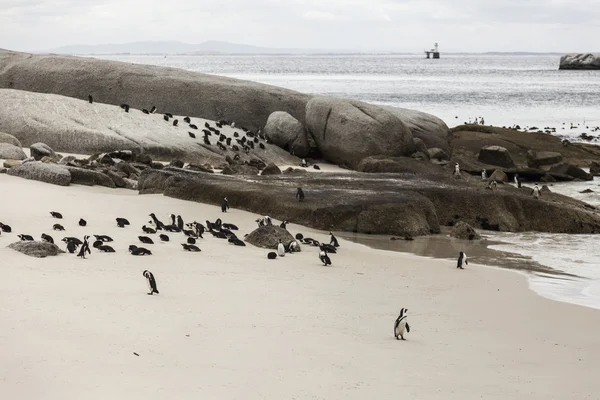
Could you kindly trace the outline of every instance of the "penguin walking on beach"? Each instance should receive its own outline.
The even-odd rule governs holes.
[[[282,242],[280,238],[279,241],[277,248],[277,252],[279,257],[284,257],[285,255],[285,247]]]
[[[222,212],[228,212],[226,211],[230,208],[228,202],[227,197],[225,197],[222,202],[221,207]]]
[[[394,335],[397,340],[405,340],[403,336],[405,332],[408,333],[410,332],[410,328],[407,322],[407,308],[402,308],[398,317],[395,321],[394,328]]]
[[[460,269],[464,269],[463,266],[463,261],[465,265],[468,265],[467,255],[463,252],[461,251],[459,254],[459,256],[457,262],[457,268]]]
[[[150,292],[146,294],[150,295],[153,295],[154,293],[159,294],[159,292],[157,289],[157,284],[153,274],[150,271],[147,270],[143,271],[143,275],[146,279]]]
[[[155,225],[157,230],[163,230],[164,228],[164,223],[163,223],[156,217],[154,213],[151,213],[149,216],[151,217]]]
[[[514,181],[515,185],[519,188],[521,188],[521,181],[522,183],[520,176],[517,174],[515,174],[514,177]]]
[[[297,188],[296,198],[299,202],[303,202],[305,198],[305,195],[302,189],[303,188]]]
[[[177,226],[180,230],[184,230],[184,222],[181,216],[179,214],[177,217]]]
[[[90,93],[88,96],[88,100],[91,105],[93,102],[93,97]]]
[[[81,259],[85,259],[85,253],[91,254],[91,252],[88,241],[89,237],[90,236],[85,236],[82,244],[78,254],[77,256],[83,258]]]
[[[538,184],[536,183],[533,188],[531,193],[533,197],[533,198],[538,199],[541,195],[541,193]]]
[[[323,264],[324,266],[331,265],[331,260],[328,255],[326,251],[325,252],[324,250],[319,252],[319,258]]]
[[[339,247],[339,244],[336,237],[334,236],[332,232],[329,232],[330,236],[330,245],[335,247],[335,248]]]

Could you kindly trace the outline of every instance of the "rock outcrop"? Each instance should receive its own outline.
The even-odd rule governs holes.
[[[440,148],[449,153],[451,149],[450,146],[450,131],[447,125],[441,119],[430,114],[414,110],[388,106],[380,106],[390,112],[401,120],[411,132],[412,136],[421,139],[428,148]]]
[[[508,177],[506,173],[502,170],[500,169],[496,169],[491,175],[488,180],[492,180],[497,182],[501,182],[505,183],[508,182]]]
[[[255,246],[268,249],[277,249],[280,239],[286,248],[294,238],[286,229],[272,225],[265,226],[261,226],[249,234],[245,239],[245,241]]]
[[[11,135],[6,133],[0,132],[0,143],[4,143],[11,144],[19,148],[23,148],[21,143],[18,139]]]
[[[451,232],[450,236],[460,239],[467,240],[474,240],[481,239],[481,237],[475,230],[475,229],[468,224],[462,221],[455,224]]]
[[[571,164],[566,163],[562,163],[552,167],[548,172],[551,175],[556,177],[565,175],[572,177],[576,179],[588,181],[589,180],[593,180],[593,176],[587,173],[582,169]]]
[[[89,186],[99,185],[111,188],[115,188],[116,186],[112,179],[108,176],[98,171],[93,170],[67,166],[66,169],[70,172],[71,176],[71,183],[75,184],[79,184]]]
[[[18,147],[12,144],[6,143],[0,143],[0,159],[19,160],[23,160],[27,158],[27,156],[20,147]]]
[[[308,140],[307,135],[302,124],[292,116],[286,112],[278,111],[271,114],[268,119],[264,129],[264,134],[271,142],[295,155],[299,157],[307,157],[311,149]]]
[[[512,168],[516,167],[516,166],[509,152],[506,148],[499,146],[485,146],[480,149],[478,156],[478,160],[483,163],[508,168]]]
[[[600,70],[600,54],[585,53],[581,53],[577,54],[573,53],[574,54],[567,54],[562,56],[560,60],[559,69],[564,70]]]
[[[560,163],[564,160],[563,159],[562,154],[558,153],[559,152],[542,151],[535,152],[530,149],[527,153],[527,163],[528,167],[534,168],[538,168],[542,166],[550,165]]]
[[[276,165],[272,163],[270,163],[262,170],[261,175],[280,175],[282,172],[280,168]]]
[[[15,166],[8,170],[8,175],[29,179],[62,186],[68,186],[71,181],[71,175],[69,171],[66,167],[53,164],[48,164],[40,162],[27,162],[27,163]]]
[[[29,146],[30,150],[31,157],[33,157],[36,161],[40,161],[44,157],[49,157],[53,159],[57,157],[56,154],[52,148],[44,143],[34,143]]]
[[[61,250],[58,246],[52,243],[36,241],[18,241],[7,246],[14,250],[22,253],[31,257],[44,258],[48,256],[57,256],[57,255],[65,252]]]
[[[306,106],[306,123],[308,130],[324,158],[339,165],[356,168],[364,157],[383,155],[392,156],[408,156],[415,151],[410,130],[392,113],[380,107],[354,100],[347,100],[322,97],[313,97]]]
[[[590,174],[593,176],[600,176],[600,163],[593,161],[590,166]]]

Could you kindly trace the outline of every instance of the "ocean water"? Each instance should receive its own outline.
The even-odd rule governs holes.
[[[356,99],[376,103],[420,110],[440,117],[451,127],[481,117],[489,124],[500,126],[555,127],[557,135],[576,140],[582,132],[595,137],[600,137],[600,111],[600,71],[558,71],[559,56],[444,56],[439,60],[426,60],[424,56],[390,55],[223,55],[177,56],[110,55],[99,57],[113,60],[173,67],[255,81],[309,93]],[[560,271],[574,276],[558,275],[537,271],[528,274],[531,288],[541,295],[557,300],[600,309],[600,248],[597,244],[600,236],[529,233],[486,233],[491,239],[503,241],[490,248],[528,257],[551,270]],[[550,189],[571,196],[600,207],[600,180],[590,182],[555,184]],[[578,192],[590,188],[595,193],[583,194]]]

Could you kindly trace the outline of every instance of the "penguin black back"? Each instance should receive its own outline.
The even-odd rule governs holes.
[[[61,213],[53,211],[50,212],[50,213],[52,217],[58,219],[62,219],[63,217]]]
[[[87,226],[87,221],[81,218],[79,221],[79,226],[80,226],[84,227]]]

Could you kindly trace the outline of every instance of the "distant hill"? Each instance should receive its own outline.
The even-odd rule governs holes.
[[[290,54],[344,52],[339,50],[305,49],[281,48],[272,48],[232,43],[220,41],[208,41],[198,44],[191,44],[173,41],[144,41],[119,44],[81,45],[74,45],[64,46],[40,52],[41,53],[72,54],[188,54],[205,54],[210,53],[233,54]]]

